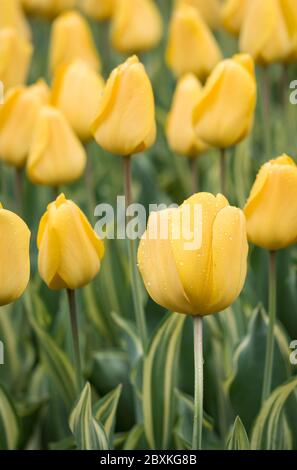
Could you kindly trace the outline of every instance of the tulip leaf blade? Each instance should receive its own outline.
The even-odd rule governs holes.
[[[228,451],[229,450],[250,450],[250,445],[248,436],[244,426],[239,416],[237,416],[234,422],[233,428],[227,444]]]
[[[95,419],[101,423],[104,428],[107,437],[110,443],[112,441],[112,437],[115,425],[116,412],[122,389],[122,385],[120,383],[116,388],[107,394],[99,400],[93,408],[93,412]]]
[[[100,422],[96,420],[92,413],[91,392],[91,388],[89,383],[86,383],[74,408],[73,409],[69,420],[70,428],[75,438],[78,450],[108,450],[108,442],[106,434],[103,427]]]
[[[167,449],[172,438],[173,405],[174,399],[174,380],[176,376],[176,362],[180,339],[183,325],[186,317],[183,315],[175,313],[169,313],[161,322],[154,334],[148,346],[143,363],[143,389],[142,398],[145,434],[151,449]]]
[[[17,415],[13,405],[10,399],[3,386],[0,383],[0,450],[12,450],[16,449],[19,439],[19,423]]]

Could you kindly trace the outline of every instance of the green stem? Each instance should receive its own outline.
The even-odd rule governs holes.
[[[273,365],[274,345],[274,332],[276,316],[276,252],[270,251],[269,255],[269,319],[268,334],[266,343],[266,347],[265,364],[263,385],[262,396],[262,403],[266,400],[270,394],[271,390],[272,376]]]
[[[72,332],[73,350],[74,356],[74,361],[77,380],[77,385],[80,393],[83,387],[83,378],[82,373],[80,353],[79,340],[78,328],[77,317],[77,312],[76,303],[75,290],[67,289],[67,292],[69,308],[70,319]]]
[[[199,190],[199,168],[198,157],[194,156],[196,157],[191,158],[190,161],[190,166],[192,178],[192,194],[194,194],[198,192]]]
[[[194,337],[194,363],[195,379],[194,402],[194,416],[193,431],[192,450],[202,450],[202,436],[203,414],[203,319],[199,315],[193,317]]]
[[[269,71],[268,67],[264,66],[261,70],[262,70],[262,111],[263,127],[265,142],[265,146],[266,158],[270,157],[271,150],[270,127],[270,78]]]
[[[129,258],[129,263],[132,286],[132,294],[135,313],[136,321],[142,344],[143,350],[145,349],[147,334],[145,316],[142,300],[141,287],[139,276],[137,269],[136,240],[131,238],[126,232],[126,236],[130,239],[128,240]],[[126,208],[132,203],[131,170],[131,156],[125,156],[123,159],[124,183],[125,192]],[[130,218],[126,214],[126,230]]]
[[[223,195],[225,195],[226,191],[226,149],[222,149],[224,148],[220,149],[220,190]]]

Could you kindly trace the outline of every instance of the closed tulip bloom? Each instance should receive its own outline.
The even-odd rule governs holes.
[[[55,74],[52,91],[52,101],[53,105],[62,111],[75,132],[81,140],[85,141],[91,137],[91,126],[94,121],[99,105],[104,85],[104,79],[86,63],[82,59],[77,59],[67,65],[62,65]]]
[[[47,210],[40,222],[38,231],[37,242],[39,252],[38,259],[38,267],[40,275],[49,288],[54,289],[76,289],[82,287],[92,281],[100,269],[101,261],[104,255],[104,244],[95,232],[83,213],[74,202],[65,198],[63,193],[55,201],[48,205]]]
[[[208,146],[201,141],[197,136],[194,130],[192,119],[193,110],[195,105],[198,102],[202,92],[202,87],[198,79],[192,74],[187,74],[178,81],[174,95],[171,109],[167,120],[166,133],[169,146],[176,153],[190,157],[194,157],[208,149]]]
[[[181,313],[203,316],[223,310],[233,303],[241,291],[246,277],[248,245],[247,240],[245,218],[242,211],[235,207],[230,206],[226,198],[220,194],[216,196],[208,193],[198,193],[186,200],[179,208],[169,209],[152,213],[149,218],[147,229],[141,240],[138,251],[138,259],[139,267],[146,289],[154,301],[167,309]],[[201,243],[194,239],[201,232]],[[197,216],[201,208],[201,217]]]
[[[79,58],[83,60],[96,70],[100,70],[101,64],[99,55],[90,29],[86,20],[77,11],[69,11],[58,16],[53,23],[50,42],[50,69],[52,73],[62,64],[68,63],[74,59]]]
[[[240,37],[240,49],[244,52],[250,53],[256,62],[262,64],[267,64],[286,60],[290,54],[292,49],[292,43],[285,12],[283,9],[283,0],[250,0],[242,27]]]
[[[297,242],[297,167],[294,161],[286,155],[283,155],[266,163],[261,167],[254,184],[244,210],[247,221],[248,240],[256,245],[272,251],[287,247]]]
[[[30,244],[30,231],[24,221],[16,214],[3,208],[0,203],[0,258],[1,262],[0,277],[0,305],[2,306],[11,303],[20,297],[26,288],[29,281],[30,273],[29,242]]]
[[[1,0],[0,5],[0,29],[4,28],[9,27],[15,28],[18,32],[26,38],[30,38],[31,34],[30,28],[22,9],[20,2],[20,0]]]
[[[112,153],[126,156],[144,151],[154,143],[156,134],[155,112],[153,90],[145,69],[136,56],[132,56],[126,62],[115,69],[111,74],[106,84],[93,127],[94,138],[101,147]]]
[[[10,28],[6,28],[1,30],[0,31],[0,80],[3,83],[5,92],[12,87],[25,83],[28,73],[33,49],[30,42],[19,34],[16,29]]]
[[[247,8],[249,4],[249,0],[226,0],[222,7],[221,14],[221,18],[222,24],[227,31],[235,35],[239,35],[242,23],[245,17]]]
[[[256,99],[256,84],[253,61],[249,55],[239,54],[230,59],[224,60],[218,65],[210,76],[204,88],[200,99],[193,112],[193,120],[196,132],[200,139],[211,146],[219,148],[225,148],[235,145],[245,138],[250,132],[253,122]]]
[[[42,106],[48,103],[49,99],[49,90],[44,81],[40,80],[35,84],[28,87],[20,86],[12,89],[7,93],[4,104],[0,108],[0,159],[5,162],[16,167],[20,168],[24,166],[27,159],[32,138],[33,131],[37,118],[39,112]]]
[[[281,0],[281,4],[284,15],[286,22],[291,44],[291,50],[289,56],[283,61],[288,62],[295,62],[297,59],[297,11],[296,4],[295,0]]]
[[[199,14],[194,8],[181,4],[174,12],[170,22],[169,30],[169,34],[166,52],[166,61],[169,67],[177,77],[191,72],[197,75],[203,81],[222,58],[220,50],[214,37],[208,27]]]
[[[57,186],[77,180],[82,174],[85,168],[86,162],[86,155],[85,150],[64,116],[60,110],[50,106],[44,106],[39,113],[33,135],[27,165],[27,173],[30,180],[34,183],[52,186]]]
[[[112,16],[114,5],[116,0],[80,0],[80,5],[83,12],[87,15],[96,20],[103,20],[108,19]]]
[[[50,18],[62,13],[64,10],[74,8],[77,0],[22,0],[23,6],[27,12],[35,14]]]
[[[122,52],[130,53],[148,50],[156,46],[161,39],[162,31],[162,22],[160,14],[154,0],[116,0],[115,3],[111,26],[111,41],[113,46],[117,51]]]
[[[220,13],[221,7],[220,0],[177,0],[177,2],[184,3],[189,5],[197,9],[203,18],[206,23],[212,28],[218,28],[220,21]]]

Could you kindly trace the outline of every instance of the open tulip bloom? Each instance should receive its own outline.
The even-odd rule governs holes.
[[[220,194],[216,196],[208,193],[199,193],[192,196],[179,207],[152,213],[149,218],[147,228],[141,240],[138,251],[138,264],[146,288],[151,297],[159,304],[169,310],[193,316],[194,322],[195,370],[195,411],[193,435],[193,449],[200,449],[202,440],[203,394],[202,321],[203,316],[218,312],[230,306],[241,292],[246,276],[248,247],[244,214],[240,209],[230,206],[226,198]],[[228,275],[225,274],[228,265]]]

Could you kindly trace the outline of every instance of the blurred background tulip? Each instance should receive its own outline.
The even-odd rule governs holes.
[[[161,39],[162,31],[162,20],[159,12],[154,0],[114,0],[114,8],[111,26],[111,42],[113,46],[117,51],[122,52],[131,53],[148,50],[156,46]]]
[[[203,18],[206,23],[212,28],[217,28],[220,23],[220,13],[221,7],[220,0],[176,0],[177,2],[187,4],[192,6],[197,9]]]
[[[126,62],[115,69],[110,76],[106,84],[101,102],[97,111],[97,116],[93,126],[93,132],[96,142],[104,149],[112,153],[126,156],[137,153],[142,152],[151,146],[155,142],[156,132],[154,98],[151,84],[144,67],[139,61],[136,56],[131,56]]]
[[[52,89],[52,104],[63,112],[65,116],[75,132],[82,141],[88,140],[91,136],[91,126],[94,122],[101,98],[104,86],[104,81],[102,77],[84,61],[80,59],[77,59],[68,64],[60,66],[55,74]]]
[[[1,262],[0,279],[1,284],[0,291],[0,305],[2,306],[12,302],[19,298],[23,293],[26,288],[29,281],[30,273],[30,259],[29,254],[30,232],[25,222],[19,216],[12,212],[3,208],[0,203],[0,258]]]
[[[222,57],[220,50],[215,38],[202,18],[194,8],[183,4],[179,4],[174,11],[169,26],[169,32],[166,53],[166,61],[169,67],[173,72],[175,76],[179,77],[185,73],[191,72],[195,74],[202,80],[206,78]]]
[[[44,81],[40,79],[37,83],[27,87],[21,86],[9,90],[5,99],[4,105],[0,107],[0,159],[10,165],[21,168],[25,165],[28,155],[31,143],[34,127],[41,107],[49,102],[49,89]]]
[[[0,79],[3,83],[5,92],[11,87],[25,83],[28,75],[33,48],[30,42],[22,36],[14,28],[5,28],[0,30]]]
[[[221,21],[224,28],[230,33],[235,35],[239,35],[244,18],[245,18],[247,7],[249,4],[249,0],[226,0],[222,7],[221,12]]]
[[[114,5],[116,0],[78,0],[81,8],[84,13],[89,16],[95,20],[105,20],[111,18],[113,13]]]
[[[38,266],[40,274],[45,283],[52,289],[77,289],[87,284],[96,276],[99,271],[102,259],[104,255],[104,245],[91,226],[83,213],[75,203],[65,198],[63,193],[55,201],[48,205],[48,207],[40,222],[37,242],[39,251],[38,260]]]
[[[268,250],[279,250],[297,242],[297,167],[293,159],[285,155],[279,157],[264,164],[259,171],[244,210],[247,221],[247,226],[248,238],[252,243]]]
[[[15,28],[19,33],[19,34],[28,39],[31,37],[30,27],[23,12],[20,0],[1,0],[0,5],[0,30],[7,27]]]
[[[27,162],[27,173],[30,180],[35,183],[54,187],[77,180],[82,174],[85,168],[86,162],[86,155],[85,150],[64,116],[60,110],[50,106],[43,106],[39,113],[33,134],[32,141]]]
[[[247,242],[245,218],[241,210],[230,206],[226,198],[219,193],[216,197],[208,193],[197,193],[189,198],[177,209],[170,209],[152,213],[149,219],[147,229],[140,242],[138,253],[138,259],[139,267],[146,289],[155,302],[172,311],[194,315],[203,316],[223,310],[234,302],[243,287],[246,275],[248,246]],[[191,249],[187,244],[195,241],[194,237],[202,230],[201,245]],[[190,227],[192,238],[186,237],[182,227]],[[201,220],[194,214],[198,204],[201,208],[202,214]],[[161,230],[168,227],[168,237],[161,236]],[[180,237],[174,237],[176,233],[180,233]],[[227,265],[229,274],[226,276]]]
[[[27,12],[43,16],[49,18],[53,17],[61,13],[65,10],[75,7],[77,0],[21,0],[24,7]]]
[[[101,66],[100,56],[93,39],[91,30],[86,20],[77,12],[73,10],[62,14],[53,21],[50,43],[49,66],[51,73],[54,73],[59,66],[69,62],[74,59],[79,58],[85,61],[96,70],[100,70]]]

